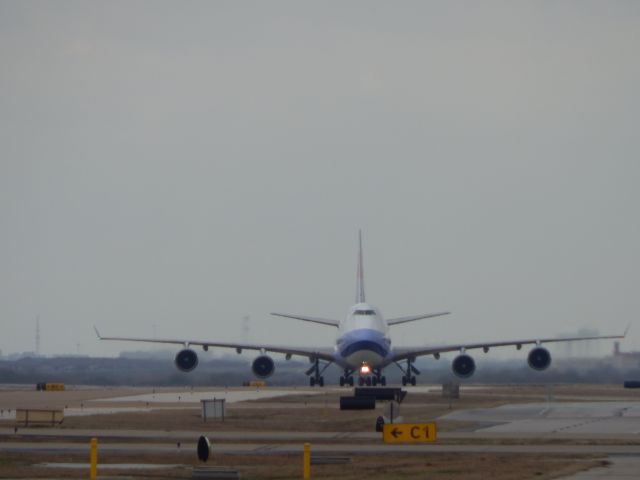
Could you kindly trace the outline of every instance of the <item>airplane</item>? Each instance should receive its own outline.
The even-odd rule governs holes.
[[[202,340],[141,338],[133,337],[112,337],[102,336],[94,325],[95,332],[100,340],[129,341],[183,345],[175,358],[175,367],[184,372],[190,372],[198,366],[198,354],[190,347],[199,345],[205,352],[211,347],[235,349],[239,355],[244,350],[254,350],[260,352],[251,365],[254,376],[265,379],[275,372],[275,362],[267,353],[284,354],[287,361],[294,356],[307,357],[312,365],[306,372],[310,386],[324,386],[323,372],[333,363],[343,370],[339,382],[340,386],[354,386],[356,374],[358,386],[385,386],[387,382],[382,371],[393,363],[403,372],[402,385],[416,385],[416,376],[421,372],[413,365],[418,357],[430,355],[437,359],[445,352],[459,352],[453,361],[451,367],[454,374],[463,379],[471,377],[475,371],[475,361],[466,351],[480,349],[486,353],[493,347],[514,346],[519,350],[525,345],[534,345],[527,357],[528,366],[537,371],[547,370],[551,363],[551,354],[542,344],[557,342],[625,338],[628,329],[621,335],[545,338],[404,347],[392,347],[389,327],[414,321],[448,315],[448,311],[384,319],[377,308],[365,301],[362,241],[362,235],[359,231],[356,292],[355,304],[350,308],[346,318],[341,321],[317,317],[273,312],[271,315],[309,322],[337,328],[338,332],[336,343],[332,348],[291,347],[256,343],[225,342]]]

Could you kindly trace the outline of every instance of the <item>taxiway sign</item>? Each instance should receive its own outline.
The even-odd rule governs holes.
[[[383,439],[385,443],[415,443],[434,442],[436,439],[436,423],[427,423],[425,424],[385,424],[383,431]]]

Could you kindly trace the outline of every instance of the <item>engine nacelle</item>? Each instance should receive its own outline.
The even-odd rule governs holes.
[[[468,378],[472,376],[475,371],[475,362],[472,357],[466,354],[460,354],[454,359],[452,363],[452,367],[453,373],[457,376],[461,378]]]
[[[274,362],[272,358],[266,355],[261,355],[255,359],[252,363],[252,370],[255,376],[262,378],[267,378],[271,376],[275,370],[275,366]]]
[[[196,368],[198,364],[198,357],[195,351],[188,349],[183,349],[177,353],[174,361],[177,368],[184,372],[189,372]]]
[[[532,369],[540,371],[547,369],[551,363],[551,356],[548,350],[542,347],[536,347],[529,352],[528,359],[528,364]]]

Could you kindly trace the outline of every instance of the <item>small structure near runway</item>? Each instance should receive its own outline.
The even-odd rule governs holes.
[[[220,420],[224,421],[225,415],[225,399],[218,399],[215,398],[211,399],[201,399],[202,409],[202,417],[204,422],[207,422],[209,420]]]
[[[340,399],[340,410],[370,410],[375,409],[376,399],[372,396],[363,396],[359,397],[355,396],[341,396]]]
[[[376,401],[388,401],[400,403],[408,393],[400,388],[386,387],[364,387],[364,388],[354,388],[354,396],[340,396],[340,410],[352,410],[375,409]]]
[[[213,480],[213,479],[222,480],[238,480],[241,478],[239,472],[236,470],[228,467],[214,466],[199,466],[192,469],[192,479]],[[212,449],[212,445],[209,439],[204,436],[200,436],[197,445],[197,454],[200,461],[205,462],[209,459]]]
[[[363,388],[355,388],[354,393],[355,397],[373,397],[377,400],[402,402],[408,392],[400,388],[386,387],[365,387]]]
[[[442,397],[450,399],[456,399],[460,398],[460,384],[453,382],[447,382],[442,384]]]
[[[200,466],[198,467],[194,467],[192,471],[192,479],[211,480],[239,480],[241,477],[238,471],[228,467],[212,466],[206,466],[204,467]]]
[[[64,391],[65,389],[65,384],[63,383],[51,383],[41,382],[36,384],[36,390],[39,391]]]
[[[64,418],[64,411],[60,409],[16,409],[16,423],[26,427],[31,426],[54,426],[62,423]]]

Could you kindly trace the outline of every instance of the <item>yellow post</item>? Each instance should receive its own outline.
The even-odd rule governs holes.
[[[311,457],[310,446],[309,442],[304,444],[303,465],[303,480],[310,480],[311,476],[310,473]]]
[[[97,438],[92,438],[90,445],[90,480],[97,480]]]

